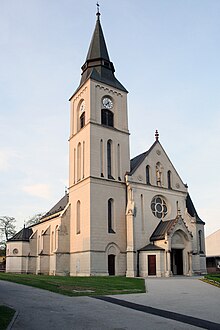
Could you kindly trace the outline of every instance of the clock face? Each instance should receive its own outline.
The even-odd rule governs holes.
[[[112,109],[113,107],[113,102],[110,98],[106,97],[104,98],[103,98],[102,102],[104,107],[107,109]]]
[[[85,101],[83,100],[80,106],[80,112],[84,112],[85,110]]]

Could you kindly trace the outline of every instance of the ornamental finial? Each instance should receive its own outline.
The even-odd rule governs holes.
[[[97,18],[98,21],[100,18],[99,6],[100,6],[98,2],[96,3],[97,9],[97,14],[96,12]]]
[[[155,137],[156,141],[159,141],[159,134],[157,129],[155,132]]]

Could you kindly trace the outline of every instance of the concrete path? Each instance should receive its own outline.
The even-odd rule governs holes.
[[[64,296],[43,290],[4,281],[0,281],[0,305],[5,304],[11,306],[17,310],[18,315],[11,329],[33,330],[48,329],[113,329],[117,330],[128,329],[199,329],[203,328],[210,329],[220,329],[220,289],[207,284],[200,281],[196,278],[173,278],[163,279],[154,278],[146,280],[147,290],[147,294],[139,294],[110,296],[99,299],[90,297],[70,297]]]

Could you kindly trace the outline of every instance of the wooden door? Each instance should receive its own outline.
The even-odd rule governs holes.
[[[156,275],[156,255],[148,255],[148,273],[149,277],[151,275]]]

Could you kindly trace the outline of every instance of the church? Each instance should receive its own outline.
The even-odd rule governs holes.
[[[130,160],[127,106],[127,90],[116,77],[114,66],[109,57],[98,10],[95,27],[85,62],[82,67],[81,79],[77,89],[70,98],[69,174],[69,188],[64,197],[49,211],[41,219],[39,223],[23,229],[7,241],[7,253],[6,272],[78,276],[102,276],[115,275],[133,277],[146,277],[150,276],[165,277],[180,275],[189,276],[206,273],[204,230],[205,223],[199,217],[189,194],[187,185],[183,182],[159,140],[159,134],[157,130],[151,148]]]

